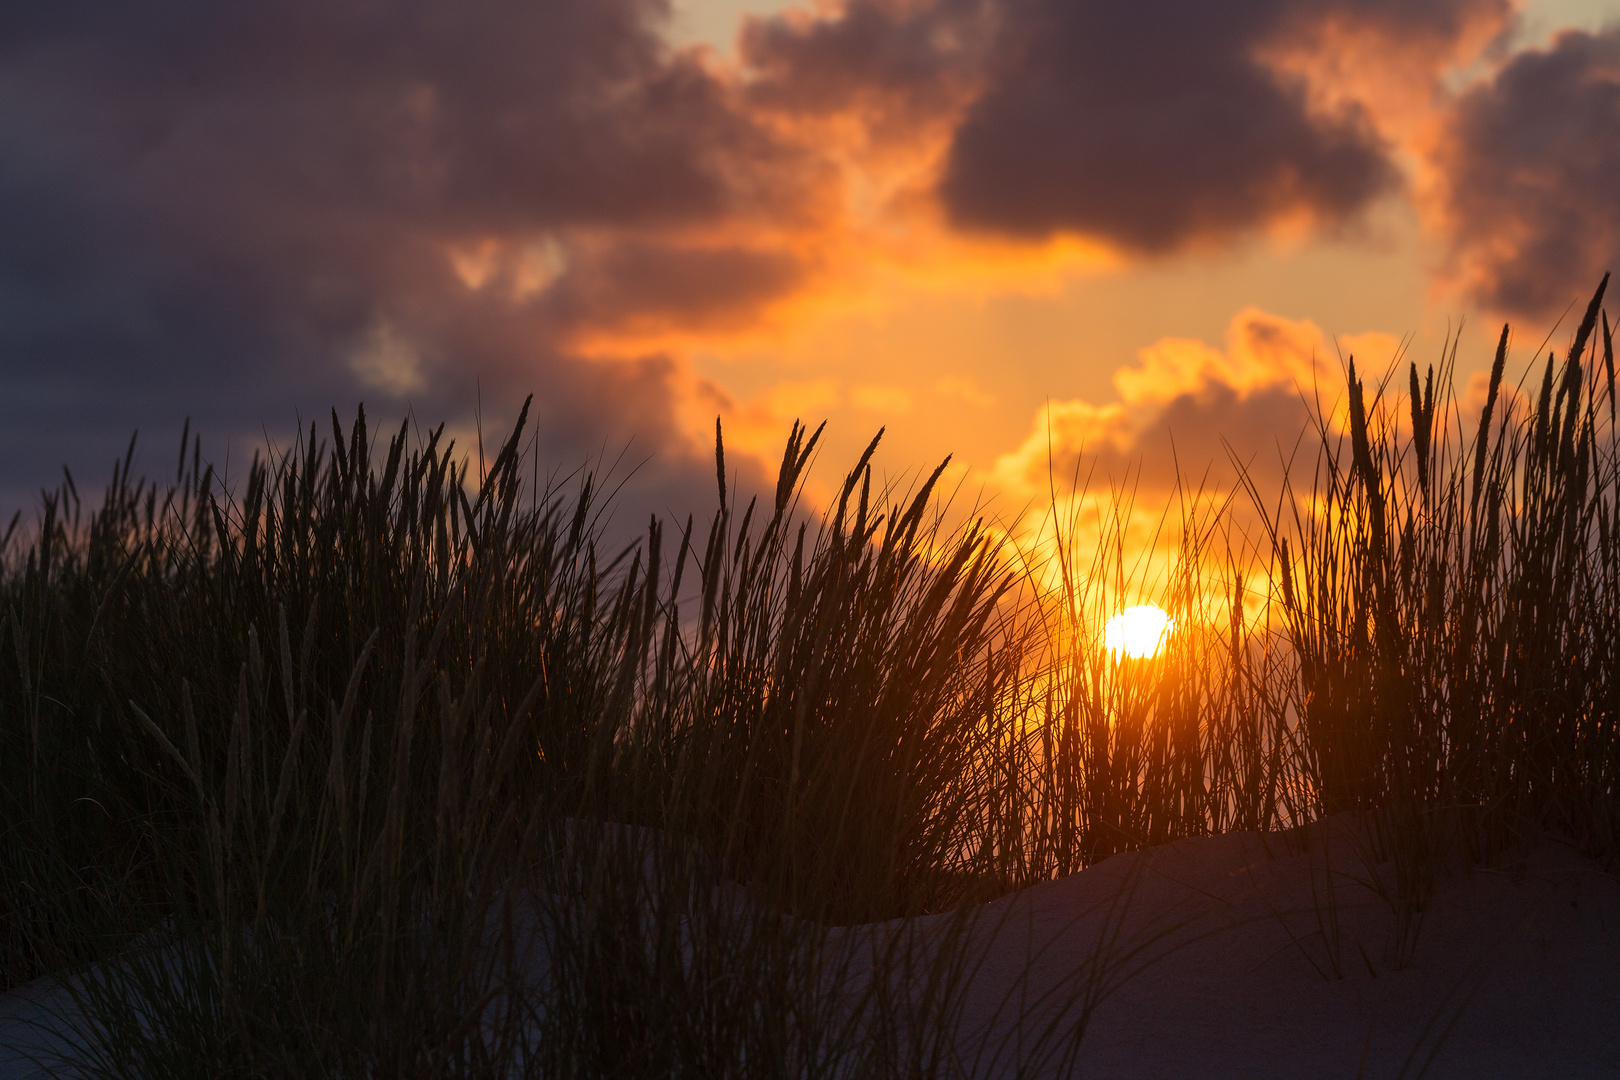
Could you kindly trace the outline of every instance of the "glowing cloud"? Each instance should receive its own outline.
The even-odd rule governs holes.
[[[992,471],[1003,489],[1031,496],[1047,490],[1049,478],[1061,488],[1077,476],[1082,482],[1094,469],[1117,480],[1130,472],[1154,490],[1169,491],[1190,467],[1201,471],[1209,462],[1224,463],[1230,453],[1264,471],[1276,466],[1278,448],[1294,444],[1319,409],[1333,422],[1345,387],[1340,355],[1360,357],[1364,369],[1381,369],[1397,353],[1399,340],[1384,333],[1367,333],[1331,340],[1310,320],[1294,321],[1249,307],[1232,318],[1223,350],[1193,339],[1165,338],[1138,351],[1136,365],[1121,368],[1113,378],[1121,401],[1099,405],[1080,400],[1056,401],[1039,411],[1023,444],[997,460]]]

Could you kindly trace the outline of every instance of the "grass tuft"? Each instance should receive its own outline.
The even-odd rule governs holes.
[[[1130,850],[1190,836],[1295,827],[1350,810],[1372,823],[1370,863],[1389,864],[1395,967],[1410,957],[1434,877],[1459,848],[1477,857],[1552,830],[1612,864],[1619,854],[1620,486],[1611,334],[1600,285],[1562,361],[1549,356],[1533,398],[1505,390],[1506,327],[1476,425],[1451,389],[1456,345],[1423,375],[1409,365],[1405,403],[1349,366],[1346,429],[1321,416],[1317,459],[1272,493],[1243,478],[1263,539],[1246,547],[1231,503],[1189,491],[1163,527],[1177,554],[1162,582],[1127,557],[1132,497],[1119,490],[1099,544],[1084,549],[1078,520],[1059,521],[1043,567],[981,519],[952,513],[936,491],[944,464],[909,493],[874,486],[869,445],[823,515],[799,503],[821,432],[794,425],[770,501],[739,502],[716,428],[717,506],[707,519],[651,523],[635,544],[607,541],[601,478],[584,474],[541,486],[522,419],[478,476],[443,432],[401,429],[379,443],[363,412],[257,458],[234,488],[184,439],[172,484],[133,477],[133,442],[100,503],[86,507],[70,475],[0,546],[0,987],[66,972],[100,1075],[939,1076],[1071,1060],[1099,990],[1087,984],[1029,1014],[1040,1036],[963,1056],[962,996],[976,969],[973,904]],[[1171,645],[1155,659],[1114,659],[1101,647],[1102,620],[1150,593],[1177,622]],[[873,927],[931,913],[946,916],[933,937]]]

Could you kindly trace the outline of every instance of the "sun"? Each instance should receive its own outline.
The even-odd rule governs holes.
[[[1125,657],[1140,659],[1153,657],[1161,651],[1175,627],[1175,622],[1159,607],[1149,604],[1130,607],[1109,619],[1104,628],[1104,645],[1116,658]]]

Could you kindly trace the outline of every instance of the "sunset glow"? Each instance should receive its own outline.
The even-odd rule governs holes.
[[[936,1074],[1312,1076],[1403,1073],[1420,1052],[1455,1076],[1614,1074],[1619,993],[1620,693],[1620,0],[281,0],[228,4],[0,0],[0,869],[0,1080],[33,1080],[36,1062],[146,1061],[141,1076],[387,1074],[475,1055],[481,1072],[616,1076]],[[156,924],[206,928],[195,948],[125,949]],[[1554,940],[1520,917],[1554,905]]]
[[[1143,536],[1186,477],[1217,497],[1244,475],[1268,487],[1316,415],[1338,426],[1348,356],[1376,377],[1408,358],[1428,365],[1462,322],[1457,382],[1479,381],[1504,318],[1535,341],[1620,257],[1620,219],[1611,193],[1619,30],[1585,0],[1460,0],[1392,7],[1352,1],[1122,8],[1089,0],[674,0],[564,0],[540,7],[493,0],[418,19],[340,0],[299,22],[277,2],[190,21],[170,15],[107,28],[65,6],[23,25],[0,66],[38,121],[0,123],[0,148],[18,179],[1,200],[15,228],[0,247],[0,294],[19,312],[0,344],[9,457],[0,482],[0,522],[61,474],[98,475],[138,428],[154,454],[190,420],[215,453],[287,438],[302,417],[361,400],[376,418],[434,417],[473,433],[507,424],[532,391],[539,444],[560,469],[624,455],[623,522],[702,512],[712,485],[716,417],[741,491],[768,492],[792,423],[828,421],[807,499],[818,507],[880,427],[876,472],[900,482],[950,456],[949,486],[1028,540],[1029,507],[1130,487]],[[308,42],[375,38],[362,65]],[[153,73],[187,71],[180,90]]]
[[[1175,622],[1159,607],[1148,604],[1130,607],[1109,619],[1104,629],[1104,647],[1116,658],[1146,659],[1155,656],[1163,650],[1175,628]]]

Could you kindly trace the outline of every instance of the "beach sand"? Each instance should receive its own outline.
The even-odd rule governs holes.
[[[1352,819],[1336,819],[1313,830],[1194,839],[1115,857],[1079,873],[973,909],[972,932],[983,953],[964,994],[962,1057],[971,1066],[981,1039],[1012,1045],[1017,1004],[1047,993],[1090,992],[1094,1003],[1071,1075],[1102,1078],[1548,1077],[1620,1077],[1620,880],[1557,839],[1544,840],[1522,857],[1481,866],[1461,859],[1438,876],[1417,923],[1403,936],[1392,865]],[[70,1007],[60,985],[42,979],[0,998],[0,1080],[24,1080],[42,1074],[25,1051],[71,1051],[50,1014]],[[880,936],[898,929],[941,930],[960,916],[940,915],[843,931],[840,935]],[[978,1073],[1009,1075],[1006,1055],[994,1067],[981,1055]]]

